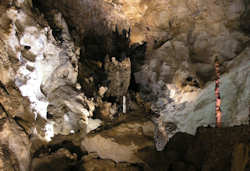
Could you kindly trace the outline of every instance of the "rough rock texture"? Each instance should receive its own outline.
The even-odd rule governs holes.
[[[86,128],[88,124],[88,117],[92,117],[95,106],[92,102],[85,97],[84,94],[78,95],[77,91],[73,88],[76,84],[78,71],[78,61],[79,49],[75,47],[71,37],[68,31],[68,27],[60,13],[56,11],[51,11],[52,21],[55,26],[61,29],[60,40],[55,40],[58,38],[53,32],[45,19],[37,13],[32,13],[30,7],[24,2],[20,2],[19,7],[6,8],[1,21],[9,20],[10,26],[1,32],[5,45],[3,44],[2,49],[3,56],[0,60],[4,63],[0,66],[5,68],[1,77],[1,81],[5,86],[15,81],[15,85],[20,89],[22,96],[29,98],[31,109],[27,110],[29,103],[22,105],[22,98],[16,98],[14,103],[14,97],[17,96],[18,92],[14,93],[16,95],[9,98],[1,98],[1,103],[7,106],[6,110],[13,115],[28,123],[23,126],[31,133],[38,134],[41,138],[45,138],[48,142],[56,134],[61,134],[66,135],[79,130],[81,126],[78,122],[79,118],[83,118],[83,124]],[[57,111],[56,119],[53,121],[47,120],[47,117],[53,117],[52,113],[47,112],[47,105],[54,106],[54,112]],[[19,105],[18,111],[12,113],[10,102],[17,105]],[[59,114],[63,105],[69,108],[69,113]],[[65,98],[58,102],[58,93],[63,96],[63,91],[67,93]],[[5,89],[5,93],[9,94],[12,90]],[[36,126],[32,128],[32,122],[36,122]],[[66,85],[72,88],[65,88]],[[19,64],[19,68],[14,66]],[[13,63],[10,59],[15,60]],[[38,20],[34,19],[38,16]],[[7,54],[12,58],[8,58]],[[63,121],[63,125],[59,124]]]
[[[215,126],[215,118],[214,87],[215,87],[214,83],[210,83],[202,90],[191,92],[180,92],[180,90],[174,86],[171,87],[169,84],[167,88],[163,87],[165,91],[165,97],[168,97],[168,100],[164,98],[164,96],[159,98],[153,107],[153,110],[160,113],[162,118],[166,122],[171,122],[176,123],[177,127],[177,131],[173,130],[176,132],[186,132],[192,134],[196,133],[196,128],[200,126]],[[222,76],[221,81],[221,85],[220,89],[222,102],[221,106],[222,112],[222,122],[223,126],[231,126],[235,125],[248,124],[249,118],[249,101],[250,93],[248,87],[250,87],[249,81],[250,77],[249,72],[249,52],[248,48],[240,54],[231,64],[233,64],[232,72],[226,73]]]
[[[163,121],[168,122],[172,122],[176,123],[177,127],[177,132],[186,132],[191,134],[195,134],[197,127],[202,126],[215,126],[216,118],[215,119],[214,87],[215,87],[214,83],[210,83],[204,89],[199,92],[182,93],[182,96],[174,91],[179,89],[170,89],[168,93],[173,94],[172,99],[173,103],[169,102],[166,106],[162,98],[157,101],[156,106],[162,117]],[[221,102],[222,118],[222,122],[223,126],[231,126],[235,125],[248,124],[249,120],[249,100],[250,94],[249,89],[250,85],[249,78],[250,80],[249,69],[250,65],[249,60],[249,52],[248,48],[244,51],[237,57],[233,63],[238,63],[238,61],[241,61],[237,67],[231,69],[232,72],[224,74],[221,78],[221,84],[220,88],[221,96],[222,104]],[[181,108],[177,107],[181,105]]]
[[[232,157],[232,169],[231,169],[232,171],[237,170],[245,170],[246,166],[247,167],[249,151],[249,146],[245,144],[241,143],[242,144],[238,144],[234,146]]]
[[[194,0],[98,0],[94,1],[84,0],[0,0],[0,135],[0,168],[7,170],[164,170],[172,171],[185,170],[199,171],[218,170],[249,170],[249,145],[249,126],[232,127],[249,123],[250,85],[250,62],[249,29],[250,13],[248,0],[238,0],[224,1],[206,0],[202,1]],[[185,134],[195,134],[199,126],[215,126],[215,107],[214,84],[215,75],[214,62],[217,57],[219,61],[221,74],[220,90],[222,103],[222,126],[230,128],[200,128],[195,136]],[[127,113],[122,115],[121,96],[126,96]]]
[[[85,138],[82,142],[82,147],[86,149],[90,153],[96,152],[101,158],[106,159],[110,159],[117,162],[140,163],[144,161],[139,158],[136,153],[143,149],[147,147],[152,147],[153,145],[152,137],[153,131],[153,125],[150,121],[146,122],[139,121],[141,122],[132,121],[134,122],[124,123],[114,127],[111,129],[105,130],[95,135],[90,135]]]
[[[44,144],[43,140],[50,141],[53,136],[57,134],[68,135],[83,129],[82,134],[92,130],[99,126],[100,122],[92,119],[88,123],[88,117],[92,117],[95,105],[81,93],[74,89],[77,79],[78,67],[77,63],[78,59],[79,51],[74,45],[68,31],[67,25],[59,12],[53,10],[53,21],[57,27],[62,28],[61,38],[61,42],[57,40],[46,20],[36,12],[32,10],[30,1],[1,1],[0,5],[1,15],[1,23],[0,32],[1,38],[0,42],[1,46],[0,51],[0,67],[1,71],[0,78],[0,90],[1,96],[0,100],[1,122],[1,168],[9,170],[29,170],[31,152],[30,151],[31,144],[34,139],[38,139],[38,141],[34,141],[38,146]],[[48,105],[54,105],[53,111],[57,111],[55,118],[47,109]],[[67,107],[68,113],[60,113],[61,107]],[[58,92],[62,96],[65,91],[65,98],[58,98]]]
[[[239,125],[248,123],[249,93],[249,89],[244,87],[249,87],[249,52],[248,43],[249,39],[248,35],[244,34],[238,24],[241,17],[245,12],[244,1],[235,1],[224,3],[217,3],[214,1],[178,1],[168,1],[165,8],[176,13],[167,12],[159,7],[160,13],[159,18],[156,22],[152,22],[151,27],[156,27],[169,33],[172,36],[167,41],[150,49],[150,43],[148,49],[148,61],[139,72],[135,73],[136,82],[142,85],[142,90],[146,100],[152,102],[152,110],[162,116],[163,122],[175,122],[179,131],[186,132],[194,134],[197,127],[203,125],[215,125],[214,88],[214,84],[208,81],[213,81],[215,77],[214,66],[214,62],[215,56],[218,56],[222,73],[225,73],[221,80],[222,112],[223,112],[222,121],[225,126]],[[146,15],[152,17],[157,14],[152,13]],[[159,3],[164,1],[158,1],[154,3]],[[240,93],[241,89],[244,93]],[[144,20],[149,20],[149,17]]]
[[[58,88],[48,95],[48,99],[50,102],[48,109],[49,118],[48,121],[51,121],[53,125],[53,129],[55,134],[67,135],[78,131],[82,130],[83,135],[86,131],[86,130],[88,123],[88,117],[89,117],[93,116],[93,112],[95,108],[95,104],[91,101],[86,98],[82,93],[78,92],[71,87],[69,86],[63,86],[59,88]]]
[[[140,170],[140,167],[131,165],[127,163],[116,163],[111,160],[103,160],[97,159],[97,156],[93,154],[90,154],[83,158],[84,164],[83,163],[83,168],[87,171],[98,170],[109,171],[136,171]]]
[[[30,148],[31,144],[29,140],[27,135],[24,133],[22,128],[21,128],[17,125],[16,124],[14,120],[9,120],[5,118],[6,119],[1,119],[0,128],[0,133],[1,137],[0,144],[0,169],[4,171],[12,171],[17,170],[24,171],[28,170],[31,159],[30,156]]]
[[[131,68],[131,63],[129,58],[127,58],[120,62],[118,61],[113,57],[112,57],[110,62],[108,56],[105,60],[105,64],[104,65],[105,71],[107,74],[107,81],[111,82],[109,84],[108,90],[106,94],[107,96],[111,96],[118,97],[124,96],[127,94],[128,88],[130,84]]]
[[[73,169],[73,166],[74,162],[77,162],[77,155],[75,154],[70,154],[72,153],[68,150],[62,148],[51,154],[44,155],[44,154],[40,156],[33,159],[31,169],[33,171],[39,171],[56,170],[68,170]]]
[[[208,128],[201,128],[196,136],[196,140],[190,147],[185,156],[186,160],[194,164],[194,166],[202,170],[233,170],[236,161],[232,162],[231,161],[235,160],[235,153],[242,153],[241,149],[235,149],[242,143],[246,145],[248,141],[249,127],[243,127],[225,128],[218,129]],[[238,163],[239,167],[238,168],[242,167],[247,170],[249,169],[249,157],[247,160],[246,158],[241,161],[241,164]],[[192,148],[199,144],[203,148],[194,150]],[[223,137],[220,135],[222,134],[226,135]],[[202,156],[201,160],[197,160]],[[202,165],[199,165],[201,161]],[[247,164],[245,164],[248,163],[248,167]]]
[[[241,169],[245,170],[249,170],[249,158],[248,154],[249,140],[249,126],[239,126],[231,128],[199,128],[195,136],[188,135],[184,133],[178,133],[171,139],[167,145],[165,150],[159,153],[164,153],[165,158],[169,159],[164,161],[164,168],[159,164],[153,168],[156,170],[166,170],[168,171],[173,170],[180,171],[178,170],[207,171],[212,170],[221,171],[226,170],[230,171],[234,170],[236,165],[238,171]]]
[[[117,108],[115,104],[111,105],[113,104],[109,102],[103,102],[100,106],[100,112],[99,110],[100,115],[100,119],[101,118],[104,120],[111,120],[115,117],[114,116],[117,112]]]

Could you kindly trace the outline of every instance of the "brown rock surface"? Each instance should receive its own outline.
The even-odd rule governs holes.
[[[58,170],[70,170],[73,165],[73,164],[77,162],[77,155],[71,154],[71,152],[66,149],[64,149],[62,148],[51,154],[49,154],[35,158],[32,161],[31,171],[41,171]]]
[[[154,146],[152,137],[153,135],[153,131],[154,127],[152,123],[148,121],[129,121],[131,122],[121,124],[110,129],[101,131],[95,135],[90,135],[85,138],[82,142],[82,148],[87,150],[89,153],[94,152],[98,154],[102,159],[110,159],[117,162],[121,162],[140,163],[144,161],[137,156],[137,152],[145,148]]]
[[[117,61],[115,57],[112,57],[110,61],[109,57],[105,58],[105,71],[107,74],[107,80],[110,81],[108,89],[106,94],[108,95],[106,96],[112,96],[119,97],[124,96],[127,94],[128,88],[130,84],[131,70],[131,65],[130,58],[126,58],[122,61],[121,62]]]
[[[18,126],[17,125],[14,120],[2,119],[1,118],[0,133],[1,138],[0,143],[0,160],[1,166],[4,171],[9,169],[14,171],[15,170],[25,171],[28,170],[31,159],[30,156],[30,148],[31,144],[29,140],[27,135],[23,132],[23,129]]]
[[[245,144],[236,144],[234,147],[232,155],[232,160],[231,171],[237,171],[235,170],[242,171],[240,170],[244,171],[246,168],[246,166],[249,160],[249,155],[248,157],[249,151],[249,146]]]
[[[0,0],[0,170],[8,171],[51,170],[152,170],[177,171],[181,170],[194,171],[245,171],[250,169],[249,150],[249,126],[233,126],[249,123],[250,72],[249,61],[250,52],[249,43],[250,4],[248,0],[233,0],[229,1],[201,0],[101,0]],[[221,74],[222,121],[224,128],[199,128],[195,137],[185,133],[194,134],[199,126],[214,126],[215,118],[214,80],[215,76],[214,67],[215,55],[219,59]],[[128,109],[126,114],[121,114],[121,98],[125,94],[127,98]],[[158,121],[153,124],[150,120],[152,116],[159,116]],[[164,131],[168,134],[163,136]]]
[[[94,159],[92,158],[93,159],[84,162],[83,167],[86,171],[102,170],[103,171],[139,171],[140,169],[140,167],[133,166],[129,164],[125,163],[118,164],[114,162],[111,160]]]

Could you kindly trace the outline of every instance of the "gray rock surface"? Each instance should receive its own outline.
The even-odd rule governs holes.
[[[171,133],[167,133],[168,137],[173,136],[175,132],[184,132],[195,135],[196,129],[201,126],[216,126],[215,102],[215,98],[214,91],[215,83],[210,81],[203,89],[196,92],[180,92],[175,94],[171,97],[171,91],[175,93],[176,89],[169,88],[170,94],[166,94],[166,98],[172,98],[172,102],[166,102],[162,101],[162,98],[159,98],[155,104],[153,109],[160,113],[161,117],[159,120],[159,123],[172,122],[176,124],[178,130],[175,130]],[[220,80],[220,89],[222,104],[221,102],[222,118],[222,125],[226,127],[231,126],[240,125],[249,123],[249,106],[250,92],[249,90],[250,84],[249,80],[250,76],[249,49],[245,49],[235,60],[234,63],[240,62],[235,66],[231,70],[231,72],[223,74]],[[165,139],[159,138],[158,141],[166,141]]]
[[[57,41],[52,32],[52,30],[45,19],[37,13],[32,13],[28,1],[18,2],[19,9],[15,8],[3,8],[4,15],[1,15],[1,22],[7,20],[10,24],[6,30],[1,30],[1,34],[3,38],[4,42],[0,41],[3,45],[1,52],[3,56],[0,67],[3,68],[3,74],[1,71],[1,82],[5,85],[15,82],[15,86],[18,87],[22,95],[28,98],[27,106],[20,105],[19,112],[12,112],[9,106],[10,102],[14,104],[22,103],[22,99],[17,95],[16,103],[9,101],[14,98],[3,98],[1,101],[9,112],[16,117],[22,118],[23,125],[29,133],[37,134],[41,138],[50,141],[53,136],[57,134],[66,135],[77,131],[82,127],[87,127],[88,123],[88,117],[92,117],[95,105],[82,94],[80,95],[74,88],[77,82],[79,50],[74,44],[68,30],[68,27],[60,12],[55,10],[50,12],[52,17],[50,22],[54,23],[55,27],[61,28],[61,42]],[[56,115],[55,123],[47,118],[48,112],[47,105],[54,106],[53,110]],[[69,108],[70,113],[62,113],[62,106]],[[79,124],[79,118],[83,118],[84,122]],[[97,127],[100,121],[93,124]],[[64,97],[60,101],[58,96]],[[29,111],[24,114],[24,110]],[[92,125],[91,129],[95,129]],[[79,126],[82,124],[86,126]],[[30,109],[28,109],[30,104]]]

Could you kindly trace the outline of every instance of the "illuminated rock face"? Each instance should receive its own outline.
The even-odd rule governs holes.
[[[5,122],[0,124],[1,139],[0,144],[0,169],[5,161],[9,163],[17,161],[22,164],[19,170],[28,170],[30,141],[39,143],[32,143],[32,154],[43,145],[49,142],[53,144],[68,139],[79,140],[78,145],[89,153],[97,153],[98,157],[112,160],[116,162],[144,163],[143,149],[154,149],[153,137],[157,151],[163,150],[171,137],[180,132],[195,134],[197,128],[201,126],[215,126],[215,107],[214,84],[215,75],[214,62],[214,54],[218,55],[221,66],[221,81],[220,90],[221,96],[222,126],[231,126],[245,124],[249,121],[250,74],[249,58],[250,54],[249,41],[249,28],[244,25],[244,20],[249,22],[249,5],[247,1],[237,0],[225,2],[220,2],[213,0],[157,0],[120,0],[116,1],[108,0],[32,0],[0,0],[0,94],[0,117]],[[155,130],[153,135],[153,126],[151,122],[133,118],[133,122],[129,119],[114,126],[107,125],[93,132],[103,122],[95,117],[96,108],[100,108],[101,119],[108,122],[116,117],[120,106],[111,96],[121,97],[127,95],[128,111],[135,108],[131,107],[135,93],[142,95],[142,101],[141,105],[150,104],[150,110],[161,117],[152,119],[155,123]],[[1,155],[5,144],[9,144],[8,149],[14,160],[7,160]],[[113,48],[117,48],[117,56],[109,56],[111,60],[104,61],[105,54],[100,52],[113,52]],[[114,31],[118,31],[118,35],[126,33],[126,42],[112,37]],[[24,131],[20,131],[5,123],[8,119],[18,124]],[[136,82],[138,86],[136,92],[128,92],[128,87]],[[91,90],[89,94],[80,88],[90,83]],[[44,12],[44,16],[34,8],[30,9],[32,5]],[[79,75],[83,75],[81,84],[77,83]],[[130,39],[127,39],[127,32],[123,30],[129,30]],[[18,155],[24,150],[24,155]],[[107,80],[98,81],[99,78]],[[69,152],[63,152],[63,156]],[[87,65],[82,64],[87,61]]]
[[[6,15],[2,15],[2,21],[7,20],[12,23],[8,29],[9,33],[1,32],[5,41],[5,45],[7,48],[7,53],[13,55],[12,57],[19,61],[19,68],[14,68],[17,70],[15,71],[8,70],[11,72],[16,72],[16,75],[12,74],[14,78],[11,78],[19,89],[23,97],[27,97],[30,102],[30,110],[34,114],[26,114],[26,117],[18,116],[25,120],[32,120],[31,118],[35,119],[36,125],[27,129],[36,134],[37,134],[49,142],[53,136],[58,134],[67,135],[78,131],[82,128],[84,133],[86,131],[88,123],[88,117],[93,117],[94,104],[83,95],[85,94],[80,94],[74,90],[77,81],[78,69],[78,60],[79,50],[74,44],[68,31],[68,27],[61,14],[61,13],[55,11],[51,14],[54,25],[61,29],[60,42],[53,37],[52,31],[47,22],[40,16],[36,21],[30,14],[29,7],[26,1],[23,2],[17,2],[21,9],[18,10],[14,8],[5,9]],[[1,82],[8,85],[8,77],[6,73],[5,77],[1,76]],[[47,109],[49,104],[54,107],[53,112],[49,113]],[[60,111],[63,106],[69,109],[60,114]],[[59,97],[64,100],[60,102],[56,101]],[[57,92],[62,92],[59,96]],[[38,120],[43,120],[41,124]],[[65,86],[72,87],[67,89]],[[2,99],[6,104],[6,100]],[[47,118],[48,114],[51,118]],[[82,118],[82,122],[78,121]],[[9,67],[10,69],[15,65]],[[62,93],[66,91],[68,93]],[[61,125],[62,122],[64,126]]]
[[[153,11],[154,7],[148,8],[143,23],[148,23],[149,30],[147,32],[149,45],[147,62],[141,67],[141,71],[135,73],[136,81],[141,85],[145,99],[152,104],[151,109],[156,113],[161,114],[156,124],[167,123],[175,123],[178,129],[171,132],[167,132],[168,136],[167,140],[158,140],[159,144],[167,144],[168,138],[173,136],[177,132],[184,132],[194,134],[199,126],[215,125],[215,106],[214,83],[215,76],[214,59],[214,55],[218,53],[222,74],[221,84],[222,112],[222,122],[224,126],[228,126],[239,125],[248,123],[248,105],[249,91],[244,88],[244,95],[236,93],[241,86],[245,87],[249,87],[249,83],[241,77],[243,75],[248,81],[249,77],[249,63],[246,56],[249,54],[249,48],[245,49],[244,42],[250,39],[247,35],[243,33],[240,27],[227,23],[239,21],[240,17],[246,12],[243,1],[234,1],[224,4],[213,1],[202,1],[204,2],[193,1],[185,2],[181,1],[164,1],[167,3],[165,7],[158,5],[157,18]],[[158,28],[153,37],[151,30]],[[163,41],[162,36],[165,31],[165,41]],[[155,1],[155,4],[160,4],[163,1]],[[163,145],[158,149],[163,151],[164,145]],[[237,108],[239,104],[242,108]],[[241,101],[236,104],[235,101]]]
[[[244,88],[240,89],[240,87],[250,87],[249,63],[245,62],[240,66],[238,68],[232,69],[232,72],[224,74],[221,78],[220,87],[221,96],[222,126],[232,126],[237,125],[248,124],[249,119],[248,112],[248,102],[250,95],[250,90]],[[215,100],[214,89],[215,83],[213,82],[208,84],[205,88],[195,95],[191,93],[187,96],[196,96],[196,98],[190,101],[184,101],[184,107],[173,112],[169,110],[168,105],[161,110],[162,119],[166,122],[173,122],[177,124],[178,131],[182,132],[186,132],[191,134],[195,134],[197,127],[202,126],[215,126],[216,122],[215,105]],[[244,61],[247,57],[243,55],[237,59]],[[184,96],[187,94],[183,93],[182,95]]]
[[[156,122],[159,126],[163,123],[174,123],[178,127],[170,132],[166,130],[168,138],[156,138],[156,141],[160,144],[157,150],[163,150],[166,143],[176,132],[183,132],[191,134],[195,134],[198,127],[203,126],[215,126],[216,124],[215,101],[216,103],[214,91],[215,83],[214,81],[207,82],[204,87],[200,88],[194,86],[194,82],[188,80],[189,77],[194,78],[188,70],[177,73],[184,79],[176,79],[182,83],[178,85],[183,85],[183,81],[186,82],[183,87],[178,87],[177,84],[172,84],[160,79],[154,83],[148,81],[147,79],[156,80],[156,73],[152,71],[144,69],[143,71],[137,73],[137,80],[144,85],[144,89],[147,89],[147,93],[151,88],[152,90],[149,96],[145,95],[146,99],[152,102],[152,110],[160,115]],[[233,126],[237,125],[248,124],[249,118],[248,106],[250,94],[248,87],[250,86],[249,79],[250,79],[249,68],[249,48],[244,49],[238,56],[228,63],[227,67],[230,68],[230,72],[222,75],[220,81],[221,104],[222,116],[221,123],[222,121],[222,126]],[[148,79],[141,76],[143,75],[147,75]]]
[[[44,28],[35,27],[36,22],[30,18],[22,10],[22,18],[18,19],[19,27],[23,27],[23,32],[20,38],[20,46],[22,49],[19,57],[22,65],[17,72],[16,80],[16,84],[21,91],[22,95],[28,97],[31,103],[31,108],[37,116],[38,115],[47,120],[45,127],[45,140],[50,141],[53,136],[60,133],[60,134],[67,135],[80,129],[80,125],[78,122],[79,118],[83,117],[86,125],[89,116],[90,116],[89,112],[84,107],[80,105],[77,110],[71,108],[76,108],[77,102],[74,107],[72,105],[73,97],[66,99],[59,104],[69,107],[73,113],[69,114],[66,111],[59,116],[59,110],[56,114],[57,120],[49,120],[47,117],[47,108],[49,104],[54,106],[54,110],[59,109],[55,100],[59,98],[56,91],[60,91],[61,87],[67,85],[74,86],[76,83],[78,69],[77,66],[77,60],[76,50],[68,32],[67,26],[60,13],[54,13],[54,21],[58,27],[62,28],[62,44],[58,45],[54,39],[48,26]],[[73,94],[77,94],[73,91],[68,91],[66,96],[70,97]],[[59,129],[58,128],[61,122],[63,122],[63,128]],[[62,90],[60,99],[64,96]],[[68,120],[64,115],[70,115]],[[29,25],[27,24],[27,20],[31,20]],[[77,97],[83,99],[85,95]],[[53,116],[55,113],[48,113]],[[34,69],[29,70],[29,66]],[[75,114],[76,118],[73,118]],[[84,116],[77,116],[82,115]]]

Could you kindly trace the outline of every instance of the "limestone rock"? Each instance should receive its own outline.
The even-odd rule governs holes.
[[[103,102],[100,106],[100,117],[105,120],[109,120],[113,119],[113,115],[117,113],[117,109],[116,104],[111,105],[113,104],[108,102]]]
[[[99,0],[95,2],[85,1],[78,0],[73,2],[70,2],[66,0],[60,1],[54,1],[50,0],[42,1],[37,0],[39,1],[35,1],[35,6],[38,6],[42,8],[40,9],[51,9],[55,8],[59,10],[63,15],[67,17],[66,19],[68,23],[68,24],[77,26],[76,31],[82,35],[86,30],[93,30],[101,34],[106,34],[108,30],[108,29],[115,30],[116,25],[120,27],[119,30],[122,30],[123,28],[127,28],[127,31],[129,26],[128,22],[124,21],[124,16],[118,11],[109,3]],[[74,20],[71,19],[74,18]],[[72,9],[70,10],[67,9]]]
[[[109,88],[105,87],[102,86],[100,87],[98,92],[101,97],[103,97],[103,96],[106,92],[108,89]]]
[[[49,94],[48,99],[50,102],[50,104],[48,108],[48,111],[50,115],[50,119],[48,119],[48,121],[52,121],[53,125],[54,134],[59,134],[66,135],[82,130],[82,133],[86,133],[86,129],[88,124],[88,118],[92,116],[93,116],[93,112],[95,109],[95,107],[91,101],[92,100],[87,99],[84,95],[80,93],[75,91],[72,87],[68,86],[62,86]],[[91,126],[94,130],[96,127],[94,128]]]
[[[0,134],[1,138],[0,143],[0,166],[2,170],[6,170],[7,171],[9,169],[14,171],[15,170],[25,171],[28,170],[30,161],[31,161],[30,154],[30,148],[31,144],[30,143],[27,135],[15,124],[13,120],[11,122],[7,119],[3,119],[2,121],[1,119],[0,130]]]
[[[107,80],[110,82],[108,87],[107,96],[121,97],[122,96],[126,95],[128,88],[130,84],[131,68],[131,63],[129,58],[125,58],[124,60],[120,62],[115,59],[115,57],[112,57],[111,60],[107,57],[105,59],[105,71],[107,75]]]
[[[150,67],[158,66],[158,63],[153,63],[154,59],[151,59],[152,64],[144,67],[143,70],[135,74],[136,79],[141,85],[142,89],[141,94],[144,99],[151,102],[151,109],[156,113],[160,114],[163,122],[172,122],[176,124],[177,128],[176,132],[186,132],[191,134],[195,134],[196,130],[199,126],[215,126],[215,105],[214,86],[213,82],[210,82],[204,86],[200,86],[199,81],[189,70],[183,68],[183,69],[174,71],[174,75],[172,74],[174,84],[170,84],[159,76],[157,78],[157,73],[161,74],[161,71],[155,71]],[[249,99],[250,95],[249,90],[245,87],[249,87],[249,59],[247,59],[249,55],[249,48],[247,48],[243,51],[231,61],[224,64],[226,68],[230,69],[232,71],[221,76],[221,87],[220,87],[222,102],[222,121],[224,126],[229,126],[247,124],[249,119],[248,112]],[[169,134],[168,138],[174,135],[174,131],[173,134]],[[179,64],[173,64],[177,66]]]
[[[238,144],[234,146],[234,150],[232,156],[232,164],[231,171],[237,171],[235,170],[242,171],[240,170],[244,171],[249,160],[248,152],[249,150],[247,145],[243,144]]]
[[[24,46],[23,50],[19,51],[19,55],[18,59],[22,64],[18,70],[16,76],[15,82],[17,86],[21,91],[23,96],[28,97],[31,103],[31,107],[35,112],[37,116],[39,114],[46,118],[46,114],[47,108],[48,103],[46,95],[55,89],[66,84],[73,84],[76,82],[77,72],[77,68],[73,68],[73,63],[77,61],[74,51],[74,47],[73,43],[69,40],[65,40],[64,45],[58,46],[54,38],[48,25],[42,27],[42,26],[37,27],[37,22],[33,18],[28,15],[26,11],[21,10],[22,17],[17,17],[16,21],[18,25],[17,27],[20,37],[17,37],[20,39],[19,46],[18,44],[20,50]],[[28,55],[26,54],[32,54],[32,59],[25,57],[29,60],[22,58]],[[29,70],[27,66],[33,67],[33,70]],[[67,26],[66,28],[63,29],[67,31]],[[64,21],[61,17],[62,23]],[[9,39],[13,39],[11,36]],[[27,18],[24,20],[22,19]]]
[[[58,141],[74,141],[69,138],[73,133],[81,143],[82,151],[90,153],[95,152],[96,156],[84,161],[83,166],[86,170],[101,169],[100,165],[110,170],[139,170],[134,164],[146,165],[152,161],[157,165],[166,161],[164,153],[155,152],[153,137],[155,138],[157,150],[163,150],[170,138],[178,132],[194,134],[199,126],[215,126],[214,67],[214,56],[218,55],[221,69],[222,124],[227,127],[249,123],[249,99],[250,95],[249,58],[250,54],[249,41],[249,2],[245,0],[217,1],[213,0],[156,0],[143,0],[139,1],[129,0],[98,0],[94,1],[84,0],[0,0],[0,146],[0,169],[25,171],[30,169],[30,155],[35,158],[32,166],[34,170],[51,169],[73,169],[68,165],[79,163],[80,159],[68,150],[58,150]],[[155,113],[160,116],[154,126],[142,116],[136,120],[119,121],[126,115],[120,116],[112,127],[106,125],[95,131],[90,131],[99,127],[102,121],[93,118],[95,108],[100,107],[104,122],[110,121],[116,110],[115,103],[119,104],[120,97],[127,95],[131,79],[135,88],[143,99],[138,99],[148,113]],[[204,155],[207,161],[196,160],[202,155],[195,155],[191,149],[180,161],[170,161],[164,169],[189,170],[213,170],[213,164],[223,170],[226,165],[221,166],[224,157],[215,158],[218,153],[210,152],[211,149],[224,149],[227,142],[219,138],[221,143],[210,142],[213,131],[203,143],[200,153],[210,151]],[[242,170],[248,166],[245,146],[236,146],[233,153],[229,150],[235,142],[230,142],[223,154],[232,160],[234,170]],[[55,143],[54,149],[44,156],[36,156],[36,150],[42,151],[42,145],[46,146],[52,138],[54,138],[50,145]],[[177,150],[166,156],[178,160],[180,155],[179,150],[186,154],[186,149]],[[81,88],[77,85],[78,71],[82,76]],[[163,160],[157,163],[153,160],[158,155],[163,156]],[[227,137],[227,141],[234,138],[225,136],[219,132],[217,138]],[[30,152],[30,142],[36,143],[34,139],[38,142]],[[67,161],[68,166],[60,165],[62,161]],[[241,138],[250,134],[243,131]],[[123,36],[117,38],[113,31]],[[112,97],[118,97],[114,104]],[[181,140],[180,147],[186,147]],[[201,144],[199,140],[193,147]],[[103,59],[108,54],[111,58]],[[127,99],[134,99],[129,94]],[[102,85],[108,89],[102,88],[98,91]],[[239,131],[235,137],[240,136]],[[139,55],[134,52],[140,51]],[[112,103],[107,102],[111,99]]]
[[[199,126],[215,126],[215,110],[214,83],[209,83],[202,91],[187,93],[183,93],[182,97],[178,97],[178,93],[172,94],[173,101],[175,101],[175,107],[171,109],[171,103],[166,103],[164,108],[163,102],[163,109],[158,108],[164,122],[173,122],[177,124],[177,130],[181,132],[186,132],[191,134],[195,134],[196,130]],[[241,60],[237,67],[232,68],[232,72],[225,74],[221,77],[221,84],[220,88],[222,103],[221,105],[222,109],[222,122],[223,126],[231,126],[244,124],[248,124],[249,118],[248,114],[249,106],[248,108],[250,94],[249,89],[245,87],[250,87],[249,80],[250,77],[249,72],[249,62],[243,62],[247,60],[244,52],[243,54],[239,56],[237,60]],[[182,104],[183,106],[180,108],[177,106]],[[189,98],[193,96],[193,99]],[[170,96],[171,98],[171,91]]]
[[[69,150],[62,148],[51,154],[43,154],[43,156],[40,156],[33,159],[31,169],[33,171],[40,171],[57,170],[67,170],[71,168],[72,163],[76,162],[77,160],[77,156],[76,154],[72,154]]]
[[[84,170],[89,171],[97,170],[110,171],[139,171],[140,169],[139,167],[133,166],[129,164],[125,163],[121,163],[116,164],[116,163],[110,160],[91,159],[90,161],[84,162],[83,166]]]
[[[86,149],[90,153],[97,153],[100,158],[105,159],[110,159],[116,162],[142,163],[144,162],[137,156],[137,152],[144,148],[153,146],[153,141],[148,139],[144,134],[152,136],[153,128],[153,124],[150,122],[134,122],[136,121],[128,123],[124,123],[109,130],[105,130],[95,135],[90,135],[85,138],[82,142],[82,148]]]
[[[215,169],[219,171],[232,170],[232,166],[237,163],[237,171],[245,167],[247,171],[249,164],[249,159],[247,159],[247,149],[249,145],[248,143],[249,139],[247,135],[249,134],[249,126],[245,125],[245,126],[230,127],[220,128],[205,128],[203,127],[199,128],[197,134],[194,136],[195,140],[186,148],[186,152],[185,159],[188,163],[193,165],[196,169],[201,168],[201,170],[211,170]],[[199,148],[195,147],[199,146]]]
[[[12,151],[9,150],[7,146],[1,145],[0,150],[0,169],[4,171],[13,171],[19,169],[18,162],[14,155]]]
[[[4,96],[0,102],[4,107],[11,117],[15,118],[19,124],[23,127],[28,134],[38,134],[38,137],[49,141],[53,136],[58,134],[67,135],[75,132],[82,128],[84,131],[88,124],[88,117],[92,117],[95,109],[95,104],[90,100],[73,88],[76,84],[78,72],[78,60],[79,50],[74,44],[69,32],[68,27],[61,13],[56,10],[48,12],[52,19],[47,21],[42,16],[33,17],[39,15],[30,9],[30,1],[18,1],[17,5],[21,8],[0,8],[7,15],[1,15],[1,22],[7,21],[11,24],[8,25],[7,32],[1,28],[0,32],[4,41],[1,40],[1,53],[0,68],[4,70],[0,75],[1,82],[5,85],[11,87],[3,91],[6,91]],[[61,29],[61,39],[59,40],[53,29],[57,27]],[[95,129],[97,125],[93,124],[90,129]],[[47,108],[50,104],[49,113]],[[19,93],[16,89],[16,86],[20,91]],[[10,1],[8,5],[13,5]],[[69,113],[64,114],[65,110]],[[50,106],[54,107],[53,111]],[[27,96],[27,99],[22,98]],[[0,23],[5,25],[7,23]],[[61,101],[59,97],[62,96]]]

